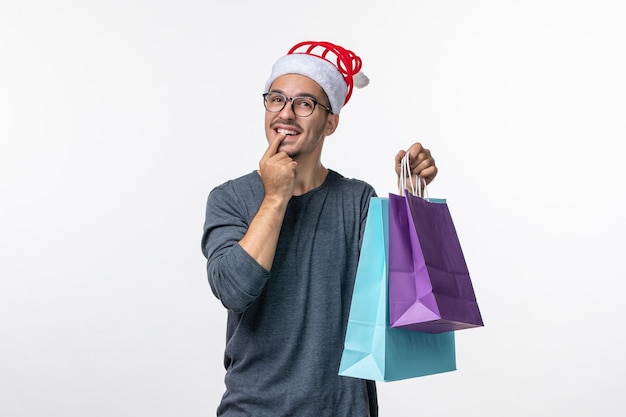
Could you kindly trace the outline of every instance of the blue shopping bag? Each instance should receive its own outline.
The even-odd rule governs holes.
[[[356,277],[342,356],[338,375],[381,381],[391,381],[429,375],[456,370],[456,358],[454,332],[432,334],[397,328],[391,328],[389,320],[388,285],[388,262],[389,256],[388,233],[388,198],[372,197],[370,202]]]

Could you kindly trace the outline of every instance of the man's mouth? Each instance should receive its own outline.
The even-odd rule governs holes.
[[[298,133],[297,131],[293,130],[285,129],[281,128],[277,128],[276,131],[276,132],[280,134],[284,134],[287,136],[297,135]]]

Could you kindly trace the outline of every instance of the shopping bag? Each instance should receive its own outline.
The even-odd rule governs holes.
[[[354,287],[342,356],[339,371],[339,375],[379,381],[391,381],[423,376],[457,370],[454,332],[431,334],[402,329],[391,328],[389,323],[387,277],[389,249],[388,242],[388,198],[374,197],[370,201]]]
[[[406,190],[404,195],[389,194],[389,297],[390,323],[392,327],[432,333],[445,332],[483,326],[482,319],[468,269],[446,200],[427,199]]]

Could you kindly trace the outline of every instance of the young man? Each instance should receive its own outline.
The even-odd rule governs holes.
[[[302,42],[275,63],[265,88],[265,133],[269,144],[256,171],[225,183],[212,190],[208,197],[202,247],[207,260],[208,279],[213,292],[228,311],[226,344],[224,360],[226,390],[217,411],[218,416],[366,417],[378,415],[375,382],[338,375],[360,247],[370,197],[375,196],[373,188],[363,181],[346,178],[322,165],[321,156],[325,138],[337,129],[341,107],[349,100],[354,85],[365,85],[367,78],[360,74],[361,60],[353,52],[327,42]],[[416,143],[409,148],[412,172],[429,181],[435,177],[437,169],[429,151]],[[399,151],[395,159],[397,174],[405,151]]]

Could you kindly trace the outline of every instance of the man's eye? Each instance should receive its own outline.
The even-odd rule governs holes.
[[[298,107],[309,108],[313,107],[314,103],[310,100],[306,99],[300,99],[295,101],[297,102],[295,103]]]

